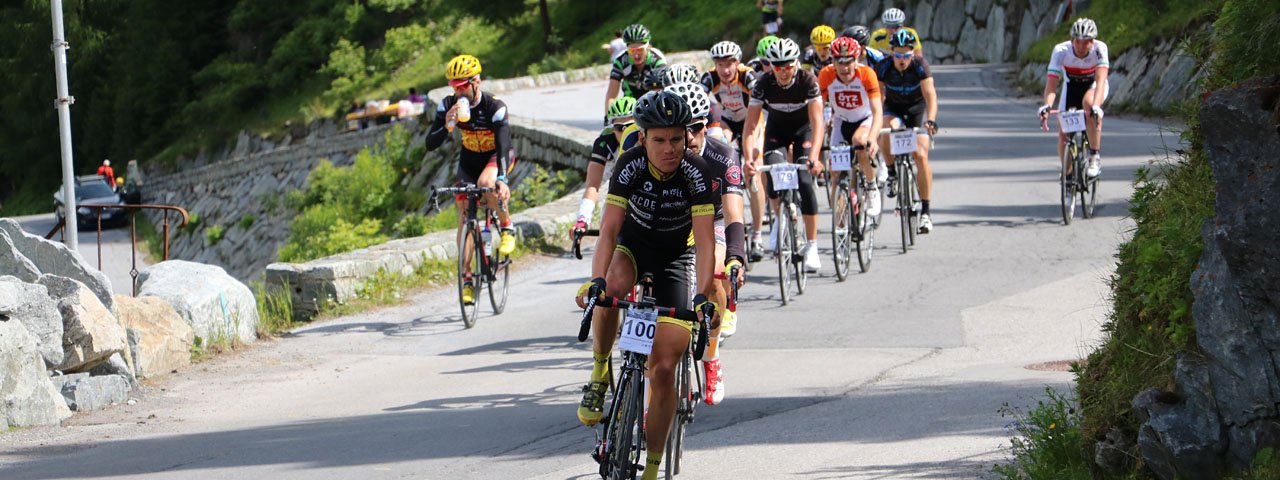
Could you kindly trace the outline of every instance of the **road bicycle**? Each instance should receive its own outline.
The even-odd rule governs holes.
[[[779,283],[783,305],[787,305],[791,299],[790,291],[793,277],[797,294],[803,294],[807,283],[807,274],[803,265],[806,236],[799,209],[799,183],[798,176],[801,165],[788,163],[761,166],[758,170],[769,174],[772,180],[772,184],[779,197],[779,213],[774,216],[771,228],[777,232],[777,243],[774,252],[778,267]]]
[[[896,185],[890,186],[895,192],[895,213],[900,219],[902,242],[902,253],[906,253],[916,242],[922,205],[918,186],[913,152],[917,149],[917,136],[921,130],[917,126],[910,129],[882,129],[880,133],[890,135],[891,154],[894,158],[894,170],[896,174]]]
[[[865,206],[869,205],[873,179],[867,179],[861,170],[854,165],[855,152],[863,147],[851,147],[845,143],[831,148],[827,160],[832,175],[840,177],[835,183],[832,201],[832,235],[834,263],[838,281],[846,280],[850,272],[853,256],[857,257],[860,271],[864,273],[868,271],[871,265],[874,235],[874,220],[868,213]]]
[[[706,321],[698,321],[697,312],[677,307],[657,306],[652,295],[652,275],[647,273],[642,276],[642,297],[636,302],[603,295],[595,286],[588,291],[588,302],[580,326],[579,341],[585,341],[595,307],[626,308],[626,313],[618,344],[622,354],[622,367],[619,371],[612,400],[606,413],[603,432],[598,433],[592,456],[599,464],[602,478],[611,480],[634,479],[645,467],[645,426],[646,364],[656,332],[656,317],[664,316],[697,323],[698,327],[677,371],[677,407],[666,443],[666,478],[672,478],[679,472],[682,455],[685,426],[693,421],[694,408],[704,386],[695,361],[701,359],[706,349],[709,329]],[[711,307],[707,305],[703,315],[709,315]]]
[[[483,195],[496,189],[476,186],[468,183],[459,186],[434,188],[433,193],[433,210],[440,210],[439,197],[442,193],[466,197],[465,220],[459,234],[457,246],[458,260],[458,293],[464,327],[473,328],[479,315],[479,303],[475,298],[485,286],[495,315],[503,313],[508,296],[510,266],[512,261],[510,255],[501,255],[491,237],[500,225],[497,214],[493,209],[486,208],[483,220],[478,215],[478,210],[484,202]],[[465,302],[463,291],[468,278],[473,282],[472,302]]]
[[[1085,125],[1084,111],[1072,108],[1065,113],[1055,110],[1048,111],[1049,115],[1058,115],[1060,130],[1068,135],[1061,164],[1061,173],[1060,177],[1062,218],[1065,225],[1070,225],[1074,216],[1077,194],[1081,205],[1082,216],[1086,219],[1092,218],[1096,204],[1098,185],[1097,177],[1090,178],[1086,174],[1087,163],[1086,152],[1091,146],[1084,131]],[[1041,119],[1041,129],[1048,132],[1048,116]]]

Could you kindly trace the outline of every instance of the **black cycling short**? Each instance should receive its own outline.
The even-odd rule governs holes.
[[[479,153],[473,152],[463,149],[460,157],[460,161],[457,174],[458,181],[464,184],[468,183],[472,184],[476,184],[484,169],[490,166],[498,167],[497,157],[495,153]],[[514,155],[508,158],[508,173],[514,168],[515,162]]]
[[[1094,86],[1095,82],[1093,77],[1078,79],[1071,79],[1066,83],[1065,102],[1065,109],[1069,110],[1073,109],[1083,110],[1083,99],[1086,93]]]
[[[733,133],[735,143],[740,142],[743,135],[743,130],[745,125],[745,121],[741,122],[736,122],[722,116],[720,120],[724,128],[726,128]]]
[[[775,22],[778,18],[777,12],[762,12],[762,24],[769,24]]]
[[[913,104],[898,104],[885,102],[884,106],[886,115],[891,115],[898,118],[903,124],[904,128],[917,128],[924,129],[927,116],[926,102],[921,101]]]
[[[662,246],[636,239],[632,239],[619,235],[616,250],[630,258],[635,276],[635,282],[638,283],[642,275],[649,273],[653,275],[654,297],[657,304],[663,306],[675,306],[681,308],[689,308],[691,285],[690,279],[694,264],[694,248],[678,244],[675,248],[668,246]]]
[[[852,146],[854,146],[853,137],[857,130],[865,123],[869,125],[870,117],[868,117],[856,122],[840,121],[840,132],[837,138],[842,143]]]
[[[812,177],[807,168],[809,151],[811,144],[811,126],[807,124],[792,133],[785,133],[769,131],[766,127],[764,147],[764,163],[768,165],[786,163],[789,147],[793,155],[795,163],[803,166],[798,172],[800,203],[801,213],[805,215],[816,215],[818,211],[817,201]],[[771,176],[765,174],[766,188],[769,198],[774,199],[778,198],[778,194],[773,189]]]

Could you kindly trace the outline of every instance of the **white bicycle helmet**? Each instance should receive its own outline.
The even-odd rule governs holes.
[[[700,73],[696,67],[692,65],[683,63],[671,64],[665,71],[662,78],[663,87],[669,87],[673,85],[691,82],[698,82],[700,78]]]
[[[792,40],[788,38],[784,38],[772,44],[766,49],[764,57],[767,62],[774,63],[793,61],[799,58],[800,52],[799,46]]]
[[[882,13],[882,23],[887,27],[900,27],[905,23],[906,17],[905,12],[897,8],[891,8]]]
[[[1097,37],[1097,27],[1094,21],[1083,17],[1076,20],[1071,29],[1071,36],[1074,38],[1089,39],[1093,39]]]
[[[731,57],[740,61],[742,52],[740,46],[731,41],[721,41],[712,46],[710,50],[710,56],[714,59],[726,58]]]
[[[685,82],[666,87],[665,91],[677,94],[681,97],[690,108],[691,112],[691,117],[695,121],[709,116],[711,106],[709,96],[701,84],[694,82]]]

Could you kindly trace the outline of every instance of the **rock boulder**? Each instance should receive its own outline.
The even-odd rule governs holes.
[[[258,314],[256,300],[248,287],[230,276],[220,267],[179,260],[170,260],[150,266],[138,276],[139,296],[151,296],[158,297],[168,302],[204,342],[235,339],[241,342],[255,342],[258,322]]]
[[[20,252],[13,243],[6,231],[0,230],[0,275],[7,275],[15,277],[24,282],[33,282],[39,277],[40,273],[33,263]]]
[[[46,287],[30,283],[24,283],[13,277],[0,277],[0,314],[23,324],[29,334],[36,338],[38,348],[47,368],[55,368],[61,364],[65,356],[63,348],[63,320],[55,301],[49,297]]]
[[[71,251],[65,245],[26,233],[17,221],[6,218],[0,218],[0,231],[4,231],[18,250],[43,274],[56,275],[73,279],[87,286],[92,293],[109,309],[113,306],[112,287],[107,277],[83,259],[78,252]]]
[[[136,366],[135,372],[137,376],[146,378],[166,374],[173,370],[190,364],[191,351],[195,334],[193,330],[169,303],[159,297],[140,297],[116,296],[117,317],[127,329],[129,346]]]
[[[21,322],[0,315],[0,426],[29,426],[57,424],[72,414],[50,381],[45,369],[45,363],[38,349],[36,339],[28,333]]]
[[[56,370],[78,372],[90,369],[105,361],[113,355],[124,351],[128,347],[124,328],[115,317],[86,286],[75,280],[54,275],[43,275],[40,279],[40,284],[48,288],[49,295],[56,301],[64,325],[63,346],[65,357]]]

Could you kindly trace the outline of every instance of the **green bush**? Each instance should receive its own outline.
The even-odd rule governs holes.
[[[429,232],[430,221],[427,217],[417,213],[404,216],[401,220],[396,223],[393,228],[398,238],[407,238],[421,236]]]
[[[1011,419],[1010,428],[1014,436],[1010,439],[1013,459],[1011,463],[994,466],[993,472],[1009,480],[1064,480],[1073,479],[1088,480],[1093,478],[1090,472],[1091,457],[1082,447],[1081,414],[1074,406],[1075,402],[1050,387],[1045,387],[1046,399],[1038,401],[1035,408],[1025,411],[1006,402],[999,411],[1002,417]]]
[[[215,245],[223,238],[225,233],[224,228],[220,225],[213,225],[206,229],[205,234],[205,238],[208,245]]]
[[[238,225],[243,230],[248,230],[253,224],[256,220],[256,216],[247,213],[242,216],[240,221]]]
[[[279,256],[283,262],[303,262],[347,252],[386,242],[390,238],[381,232],[382,224],[380,220],[367,218],[354,225],[342,218],[338,218],[334,222],[313,235],[296,241],[291,233],[291,239],[280,251]]]
[[[572,170],[559,170],[554,175],[539,165],[535,169],[533,173],[514,187],[509,203],[509,207],[512,212],[518,212],[531,207],[545,204],[558,199],[581,183],[582,177],[580,172]]]
[[[290,293],[290,287],[287,283],[281,287],[275,288],[269,287],[263,283],[254,281],[251,285],[255,295],[259,317],[257,331],[259,338],[269,338],[296,325],[293,319],[292,297]]]
[[[1157,40],[1164,38],[1178,38],[1184,36],[1189,28],[1211,18],[1224,5],[1224,0],[1149,0],[1138,2],[1127,0],[1093,0],[1086,9],[1073,16],[1069,21],[1063,22],[1049,35],[1036,41],[1022,57],[1021,63],[1038,62],[1047,63],[1054,46],[1069,39],[1070,28],[1076,17],[1086,17],[1094,19],[1098,26],[1099,39],[1106,43],[1113,62],[1121,53],[1134,46],[1154,46]]]

